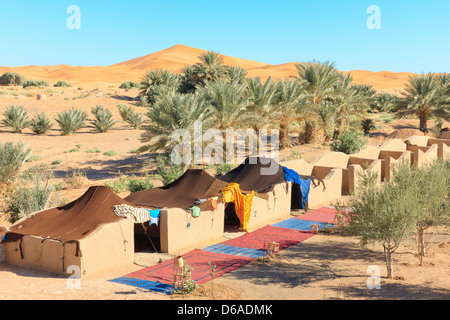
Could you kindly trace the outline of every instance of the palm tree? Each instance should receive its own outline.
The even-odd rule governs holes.
[[[228,68],[227,73],[228,81],[232,84],[244,85],[246,80],[247,74],[247,70],[241,67],[231,66],[229,67]]]
[[[375,109],[381,112],[389,112],[395,109],[397,105],[399,98],[397,95],[393,94],[386,93],[382,93],[376,94],[374,98],[371,103],[371,108]]]
[[[258,133],[261,128],[266,127],[272,116],[271,114],[273,110],[273,104],[275,100],[277,91],[277,84],[270,77],[263,83],[260,77],[254,78],[247,78],[247,89],[246,94],[248,98],[248,103],[247,110],[253,115],[252,124],[253,129]]]
[[[450,115],[449,98],[445,93],[445,89],[440,78],[434,74],[428,73],[430,74],[424,74],[411,76],[407,85],[404,93],[402,93],[403,97],[399,103],[398,116],[414,115],[418,116],[420,120],[420,130],[426,134],[428,131],[427,122],[429,118],[434,117],[439,119],[450,120]]]
[[[272,105],[272,111],[270,112],[270,116],[273,121],[278,124],[279,132],[280,133],[279,140],[281,149],[285,147],[289,144],[288,141],[290,127],[294,124],[307,117],[307,115],[305,107],[307,103],[303,87],[298,81],[288,80],[276,82],[276,93]]]
[[[327,61],[323,63],[318,62],[314,63],[298,64],[296,66],[298,75],[295,78],[301,82],[308,102],[310,104],[309,108],[313,110],[318,109],[321,101],[333,101],[337,95],[336,88],[341,80],[341,77],[339,73],[335,68],[335,64]],[[318,142],[320,140],[320,136],[317,131],[317,121],[305,120],[306,124],[305,142],[310,143]]]
[[[199,57],[200,61],[193,66],[190,75],[193,82],[198,86],[204,86],[208,82],[222,81],[228,79],[227,70],[228,72],[228,67],[224,63],[223,57],[217,53],[212,51],[202,53]]]
[[[336,127],[333,134],[333,138],[335,138],[348,129],[349,120],[353,117],[359,117],[362,121],[370,103],[370,99],[374,96],[375,92],[371,86],[360,85],[354,84],[351,74],[347,74],[339,73],[340,80],[336,87],[336,96],[333,100],[335,107],[336,114],[335,117],[335,121]],[[327,138],[331,138],[328,135]]]
[[[249,123],[249,114],[247,109],[248,103],[248,99],[246,95],[246,86],[227,83],[229,82],[207,82],[201,91],[201,95],[207,99],[214,121],[216,129],[221,130],[242,128]]]
[[[154,104],[158,96],[159,96],[166,91],[170,90],[173,91],[177,90],[181,82],[181,76],[172,72],[168,70],[155,69],[147,72],[141,80],[140,85],[141,83],[140,95],[147,98],[148,101],[151,105]]]
[[[151,120],[149,125],[145,128],[145,132],[141,136],[141,142],[148,144],[140,148],[138,152],[144,152],[146,151],[155,152],[160,150],[169,151],[179,142],[172,141],[171,137],[174,132],[179,129],[183,129],[188,130],[192,138],[196,121],[202,121],[203,129],[207,129],[210,125],[209,119],[211,114],[208,109],[208,105],[203,96],[192,94],[183,94],[174,92],[170,92],[159,97],[151,109],[150,107],[146,115]]]

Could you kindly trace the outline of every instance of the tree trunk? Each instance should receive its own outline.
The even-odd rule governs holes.
[[[424,243],[424,229],[419,227],[418,232],[418,249],[419,261],[419,265],[422,266],[424,254],[425,254]]]
[[[384,246],[385,257],[387,269],[387,277],[388,279],[392,279],[393,275],[392,268],[392,252],[391,248]]]
[[[428,133],[427,120],[428,122],[428,112],[424,111],[422,112],[421,112],[419,116],[420,122],[420,132],[421,130],[424,134]]]
[[[306,131],[305,142],[308,143],[318,143],[320,140],[318,132],[316,125],[312,124],[313,123],[309,123],[307,124],[306,125]]]
[[[280,123],[279,128],[279,146],[280,150],[285,148],[288,144],[288,141],[287,141],[289,133],[288,130],[288,125],[287,125]]]

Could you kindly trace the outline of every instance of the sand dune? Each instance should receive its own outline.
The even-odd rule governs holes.
[[[53,66],[29,66],[10,68],[12,67],[0,67],[0,74],[7,72],[16,72],[31,80],[45,80],[53,84],[60,80],[64,80],[77,85],[85,84],[96,85],[117,85],[126,81],[139,81],[148,70],[155,69],[167,69],[179,73],[185,66],[197,63],[199,55],[206,50],[180,45],[176,45],[167,49],[110,66],[102,67],[90,67],[63,65]],[[288,78],[296,74],[296,62],[274,65],[248,60],[223,55],[224,64],[243,67],[248,71],[248,76],[254,77],[259,76],[264,80],[270,77],[274,79],[283,79]],[[346,71],[351,73],[356,83],[372,85],[377,90],[395,93],[402,90],[411,74],[406,72],[396,73],[387,71],[379,72],[374,72],[362,70]]]

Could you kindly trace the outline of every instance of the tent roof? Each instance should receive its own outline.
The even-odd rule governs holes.
[[[249,157],[239,166],[225,175],[217,178],[228,183],[235,183],[239,184],[241,190],[251,190],[256,192],[262,194],[272,191],[275,185],[283,183],[287,183],[285,181],[283,167],[273,159],[257,157]],[[276,169],[268,171],[274,171],[273,174],[266,174],[264,169],[268,170],[272,166]]]
[[[185,209],[194,205],[194,202],[199,199],[205,199],[213,197],[223,198],[221,192],[229,183],[219,180],[212,176],[204,170],[190,169],[185,174],[175,181],[167,186],[136,192],[125,198],[125,200],[131,203],[135,206],[141,206],[153,208],[178,208]],[[212,206],[210,202],[205,202],[199,206],[201,210],[207,211],[212,210]]]
[[[73,242],[84,238],[97,229],[101,225],[118,221],[124,218],[115,215],[112,207],[121,204],[130,204],[118,196],[110,189],[104,186],[96,186],[88,189],[83,196],[72,202],[64,206],[40,212],[24,220],[13,225],[7,235],[7,241],[14,241],[26,235],[30,235],[57,240],[63,242]]]

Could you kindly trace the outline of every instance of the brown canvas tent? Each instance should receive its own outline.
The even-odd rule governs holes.
[[[117,216],[111,207],[121,204],[130,204],[119,197],[111,190],[103,185],[90,188],[78,199],[64,206],[43,211],[35,214],[14,224],[6,235],[6,259],[9,264],[40,269],[67,275],[67,266],[78,266],[83,276],[101,273],[123,267],[132,265],[134,257],[134,226],[133,221]]]

